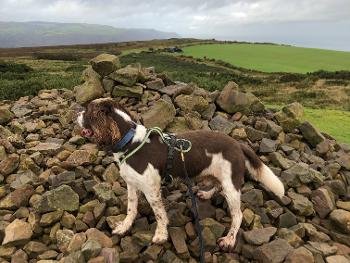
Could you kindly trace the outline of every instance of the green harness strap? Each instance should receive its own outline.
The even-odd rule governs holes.
[[[119,166],[125,162],[125,161],[131,157],[143,147],[143,146],[147,141],[152,132],[155,132],[159,134],[163,142],[167,144],[168,146],[168,143],[166,139],[167,135],[166,133],[163,133],[161,128],[157,127],[152,127],[154,128],[149,128],[144,138],[140,144],[134,149],[128,153],[124,152],[123,153],[117,162]],[[183,152],[185,153],[191,150],[192,145],[190,141],[186,140],[189,143],[190,147],[189,145],[188,149],[183,150],[182,148],[174,147],[177,151]]]

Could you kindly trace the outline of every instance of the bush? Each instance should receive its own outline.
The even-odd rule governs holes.
[[[54,60],[71,61],[76,61],[80,59],[81,59],[79,55],[75,53],[67,53],[61,52],[55,53],[35,52],[37,53],[33,53],[33,57],[36,59]]]
[[[280,78],[279,81],[283,83],[286,82],[297,82],[305,79],[307,76],[303,74],[295,73],[285,73],[287,74],[283,74]]]
[[[24,64],[13,63],[11,62],[0,61],[0,73],[12,72],[15,73],[24,73],[29,72],[34,70],[30,67]]]
[[[350,71],[343,70],[341,71],[333,71],[335,72],[321,70],[314,72],[306,74],[312,76],[313,76],[324,79],[333,79],[346,80],[350,80]]]

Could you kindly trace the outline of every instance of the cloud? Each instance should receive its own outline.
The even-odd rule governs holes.
[[[312,29],[320,29],[326,25],[331,25],[346,24],[350,26],[350,0],[219,0],[178,0],[174,1],[164,0],[150,0],[146,1],[132,0],[111,0],[107,1],[91,0],[0,0],[0,19],[4,21],[42,21],[65,22],[80,22],[112,25],[117,27],[150,28],[167,31],[175,31],[184,36],[207,37],[221,37],[232,38],[246,33],[250,30],[261,27],[270,32],[274,28],[278,28],[274,35],[285,34],[284,30],[289,30],[299,23],[310,24]],[[345,33],[342,26],[331,30],[338,31],[340,35]],[[284,29],[279,25],[285,25]]]

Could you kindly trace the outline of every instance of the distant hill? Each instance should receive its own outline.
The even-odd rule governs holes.
[[[179,37],[179,34],[159,31],[152,29],[137,29],[117,28],[110,26],[93,24],[73,23],[34,22],[0,22],[0,48],[25,47],[61,45],[86,44],[97,43],[118,42],[159,39],[165,39]]]

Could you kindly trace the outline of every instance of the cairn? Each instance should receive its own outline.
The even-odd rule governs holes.
[[[180,182],[163,189],[164,199],[170,221],[168,242],[162,245],[152,244],[151,240],[155,227],[155,219],[151,209],[145,199],[141,197],[138,216],[130,232],[123,236],[111,235],[111,228],[126,215],[126,186],[112,157],[81,137],[75,119],[76,111],[80,105],[99,97],[111,96],[127,107],[138,120],[148,127],[158,126],[169,132],[175,132],[198,129],[209,129],[225,133],[254,149],[260,157],[284,183],[287,195],[280,200],[247,175],[242,194],[243,221],[237,237],[237,242],[234,252],[228,253],[219,250],[215,241],[230,227],[230,219],[224,199],[218,194],[211,200],[199,200],[199,209],[206,252],[206,261],[215,263],[254,262],[275,263],[282,262],[304,263],[321,262],[336,263],[349,262],[350,244],[350,148],[328,135],[317,130],[311,123],[302,121],[303,109],[299,103],[292,103],[276,113],[266,108],[252,93],[243,93],[235,82],[229,82],[222,91],[208,92],[191,83],[174,82],[164,74],[155,72],[154,68],[143,68],[139,65],[120,66],[118,56],[103,54],[93,59],[90,66],[83,72],[83,83],[72,90],[41,90],[36,97],[23,97],[14,102],[4,101],[0,105],[0,262],[22,263],[31,262],[45,263],[62,262],[96,263],[139,262],[198,262],[198,238],[194,230],[190,209],[190,200],[186,193],[186,186]]]

